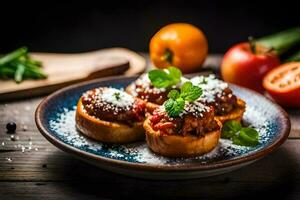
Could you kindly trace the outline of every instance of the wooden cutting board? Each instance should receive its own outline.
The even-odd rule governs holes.
[[[18,84],[11,80],[0,80],[0,101],[13,99],[26,98],[49,93],[70,84],[90,79],[121,74],[130,75],[139,74],[145,71],[146,67],[146,60],[140,55],[130,50],[123,48],[110,48],[91,52],[72,54],[41,53],[31,53],[32,58],[43,62],[43,69],[46,74],[48,74],[48,78],[43,80],[26,80]]]

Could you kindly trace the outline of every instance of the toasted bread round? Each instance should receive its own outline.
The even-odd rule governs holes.
[[[237,104],[238,104],[237,108],[236,108],[229,113],[225,115],[217,116],[214,117],[222,123],[227,122],[225,121],[232,120],[241,121],[246,108],[246,103],[242,100],[238,98],[237,100]]]
[[[154,110],[160,106],[160,105],[150,102],[146,101],[145,100],[146,104],[146,112],[150,113],[151,114],[152,114]],[[134,83],[132,83],[126,87],[125,91],[129,94],[133,96],[136,96],[134,90]]]
[[[161,155],[171,157],[189,157],[202,155],[209,152],[215,148],[218,144],[221,132],[222,123],[216,120],[219,126],[219,129],[208,133],[201,137],[198,137],[190,135],[186,136],[170,135],[161,135],[159,131],[153,130],[150,123],[149,116],[145,121],[143,125],[145,129],[146,133],[146,137],[147,143],[150,149],[154,152]]]
[[[98,119],[92,116],[85,112],[82,104],[81,97],[77,105],[76,116],[76,125],[77,129],[85,135],[89,137],[102,142],[113,143],[128,143],[137,141],[145,138],[145,132],[143,128],[143,122],[136,122],[131,126],[116,122],[111,122]]]

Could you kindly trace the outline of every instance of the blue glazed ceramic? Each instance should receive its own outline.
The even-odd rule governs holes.
[[[101,87],[105,86],[119,88],[124,88],[137,77],[111,77],[113,78],[100,79],[82,83],[67,87],[56,92],[47,97],[39,106],[36,111],[36,124],[41,133],[52,143],[59,148],[74,155],[80,159],[105,169],[115,172],[133,176],[155,179],[182,179],[195,178],[225,173],[249,164],[259,159],[268,154],[281,145],[287,138],[290,131],[290,122],[286,113],[280,107],[256,92],[240,87],[233,85],[229,85],[236,95],[246,101],[247,105],[246,111],[243,120],[244,123],[257,129],[260,134],[260,143],[255,147],[243,147],[232,144],[229,140],[221,139],[219,145],[211,152],[203,156],[188,158],[173,159],[160,156],[153,153],[148,149],[145,142],[141,142],[124,145],[118,145],[106,144],[94,141],[84,136],[77,131],[75,127],[75,110],[77,102],[83,92],[96,87]]]

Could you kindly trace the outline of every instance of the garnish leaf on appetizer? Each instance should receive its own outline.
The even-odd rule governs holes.
[[[167,100],[164,106],[165,106],[165,109],[170,117],[174,117],[179,116],[179,115],[182,111],[184,108],[185,103],[183,99],[181,98],[177,98],[179,99],[171,99]]]
[[[222,133],[221,137],[225,139],[231,139],[233,143],[234,144],[242,146],[254,146],[258,145],[259,141],[259,133],[254,129],[250,127],[242,127],[241,123],[237,121],[233,120],[232,120],[225,122],[222,128]]]
[[[175,90],[171,90],[168,94],[168,97],[171,99],[175,99],[179,98],[180,94],[179,91]]]
[[[31,59],[28,53],[28,49],[26,47],[22,47],[12,52],[2,56],[0,56],[0,78],[4,78],[13,79],[18,83],[25,79],[43,79],[47,78],[47,75],[43,73],[42,69],[41,71],[42,64],[41,62]]]
[[[114,95],[117,100],[120,100],[121,99],[120,94],[120,92],[115,92]]]
[[[167,68],[168,71],[170,76],[171,76],[179,82],[180,82],[180,81],[182,74],[182,73],[178,68],[170,66],[170,67]]]
[[[181,81],[181,78],[182,74],[180,70],[175,67],[169,67],[165,70],[157,70],[159,69],[152,70],[148,72],[148,76],[151,82],[155,87],[160,88],[166,88],[175,85]]]
[[[184,110],[185,102],[185,101],[190,102],[191,102],[199,98],[202,94],[202,90],[200,87],[196,86],[195,86],[190,82],[185,82],[181,87],[180,92],[176,90],[171,90],[168,95],[169,99],[165,102],[164,106],[166,111],[170,117],[176,117]]]
[[[187,82],[183,84],[181,88],[181,92],[180,96],[186,101],[191,102],[199,98],[202,94],[202,89],[200,87],[196,86],[194,86],[191,82]]]

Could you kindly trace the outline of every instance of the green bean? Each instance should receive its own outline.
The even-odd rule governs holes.
[[[14,78],[17,83],[20,83],[22,80],[23,75],[25,70],[25,66],[23,64],[19,63],[17,67],[17,70],[16,70]]]
[[[10,62],[14,60],[27,53],[27,51],[28,51],[26,47],[21,47],[23,48],[20,48],[0,58],[0,66],[1,66]]]
[[[2,67],[4,68],[0,68],[0,77],[5,78],[14,78],[15,70],[11,68],[7,67]]]
[[[43,79],[47,78],[47,75],[42,71],[41,66],[42,68],[42,63],[39,61],[33,60],[28,53],[28,51],[26,47],[22,47],[6,55],[0,56],[0,78],[9,78],[13,79],[18,83],[25,79]]]
[[[43,70],[39,69],[41,68],[30,66],[31,67],[27,66],[26,71],[29,75],[29,73],[36,78],[44,79],[47,78],[47,75],[41,71]]]

